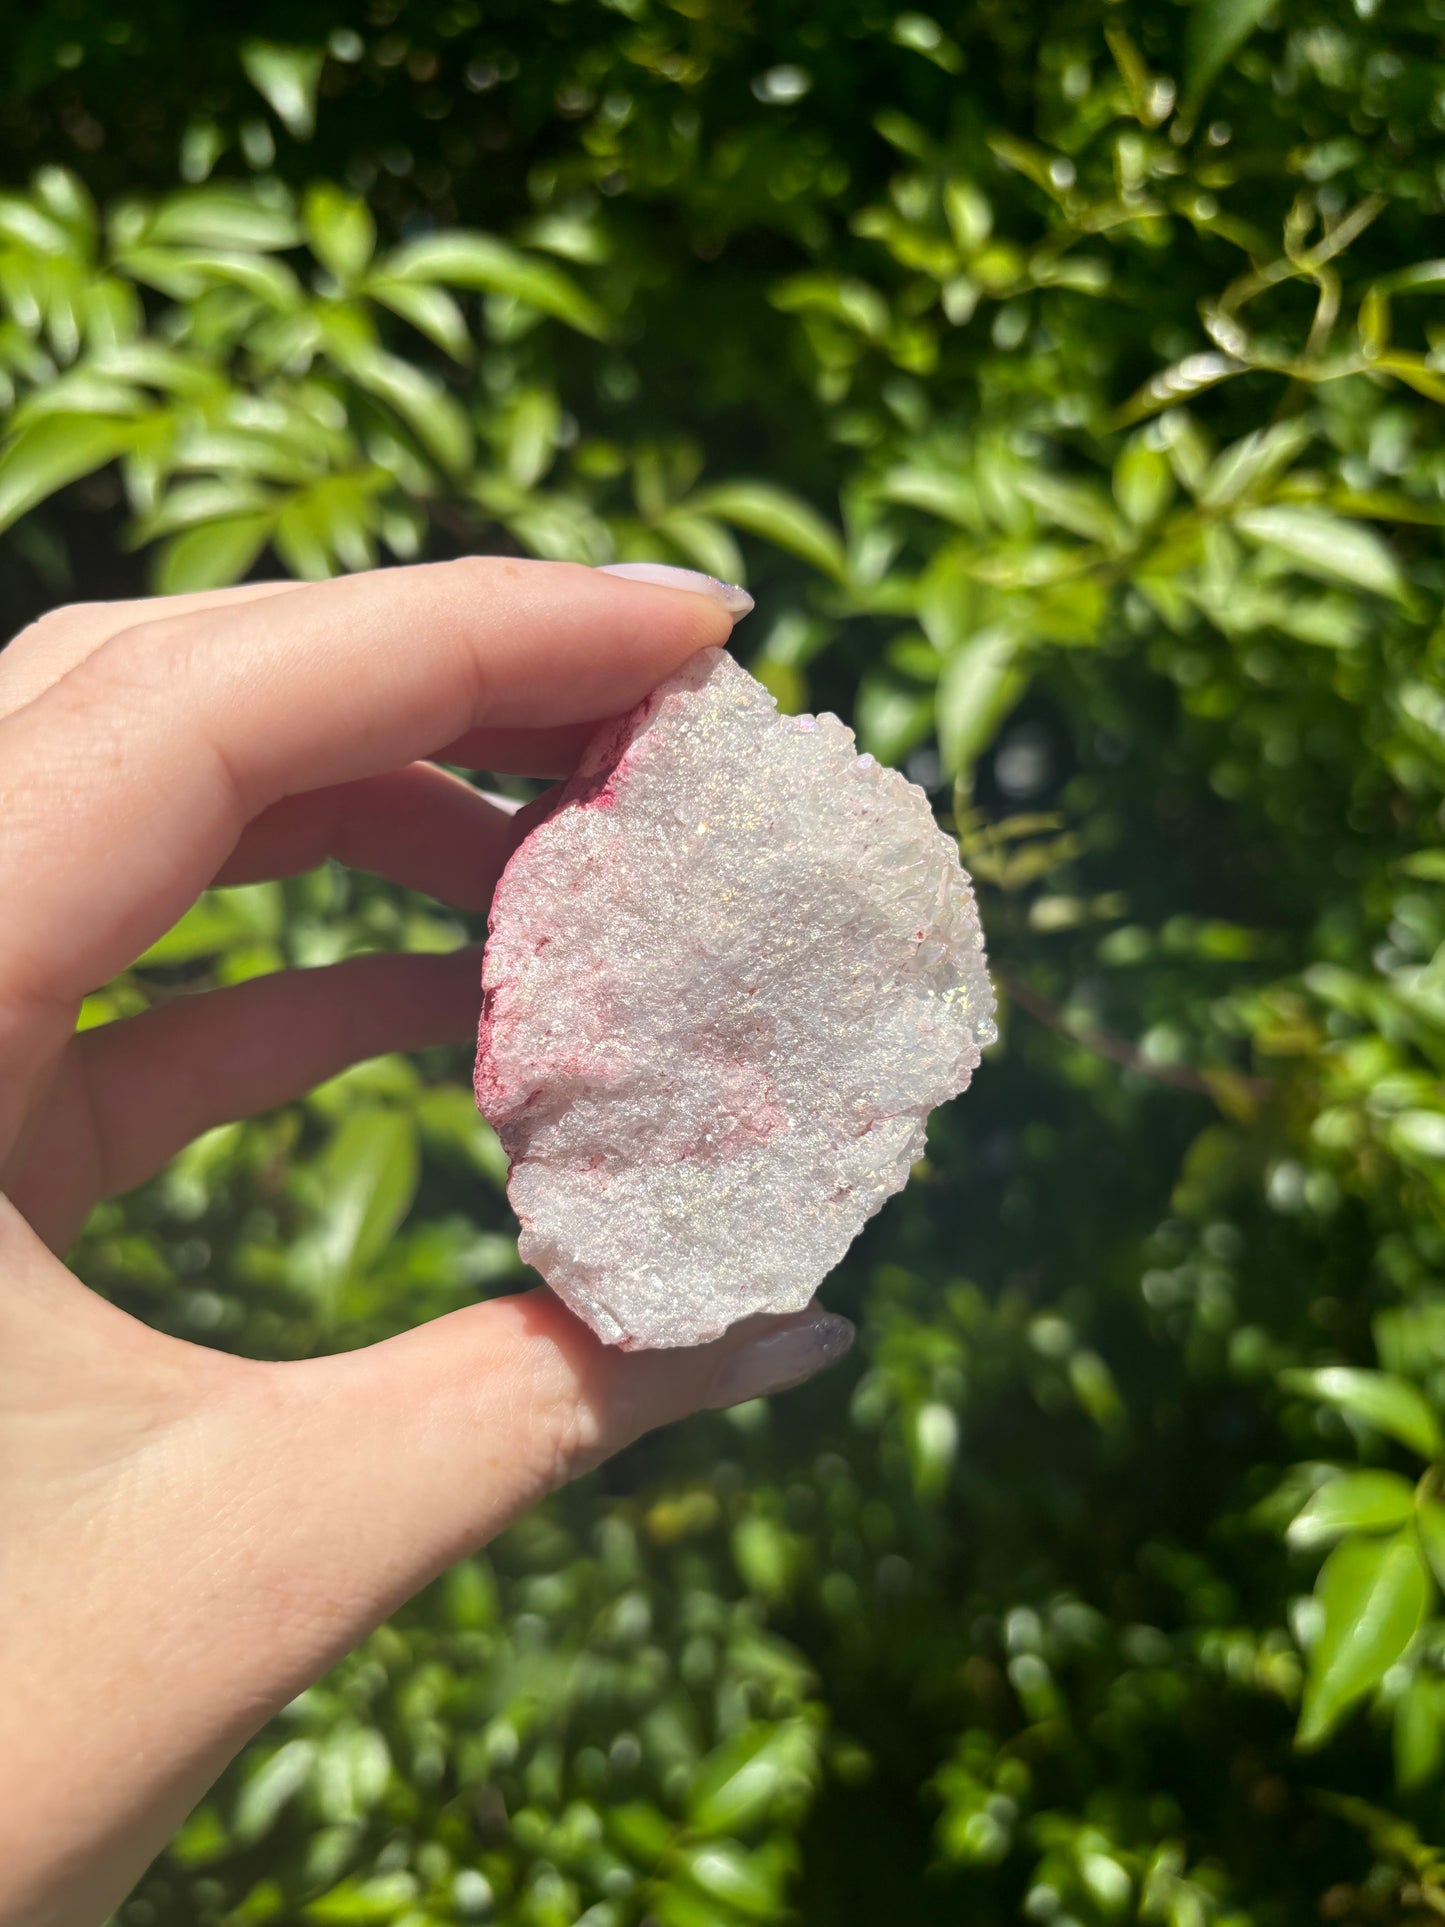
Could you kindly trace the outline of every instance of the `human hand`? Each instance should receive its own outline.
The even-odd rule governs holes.
[[[732,619],[718,595],[632,582],[572,565],[477,559],[306,585],[268,584],[149,603],[78,606],[46,618],[0,654],[0,1487],[0,1927],[93,1927],[115,1906],[244,1739],[413,1592],[561,1482],[662,1422],[799,1383],[846,1350],[851,1328],[818,1310],[746,1325],[694,1352],[623,1354],[604,1347],[544,1290],[474,1306],[364,1351],[284,1366],[240,1360],[155,1333],[87,1291],[57,1259],[96,1200],[138,1184],[199,1131],[287,1101],[361,1057],[455,1041],[473,1033],[480,999],[476,955],[370,957],[181,998],[139,1017],[75,1035],[80,1000],[140,955],[207,885],[295,874],[331,856],[480,912],[518,834],[509,814],[425,758],[531,775],[564,772],[599,720],[627,709],[697,648],[726,641]]]

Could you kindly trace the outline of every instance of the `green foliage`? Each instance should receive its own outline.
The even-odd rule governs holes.
[[[760,603],[737,645],[785,706],[831,705],[931,791],[979,883],[1006,1023],[973,1095],[934,1125],[927,1162],[827,1287],[863,1325],[858,1360],[829,1384],[649,1441],[437,1584],[247,1749],[124,1914],[128,1924],[275,1920],[698,1927],[787,1919],[1246,1925],[1423,1918],[1445,1911],[1445,1451],[1444,482],[1439,3],[965,8],[619,0],[612,6],[256,0],[242,34],[167,0],[122,23],[95,0],[0,25],[13,83],[0,126],[19,183],[0,197],[0,516],[13,617],[55,600],[499,548],[582,561],[663,558],[750,580]],[[208,1134],[151,1186],[97,1213],[76,1257],[91,1282],[170,1330],[270,1357],[360,1343],[520,1281],[496,1141],[472,1111],[461,1061],[363,1065],[282,1114]],[[84,1013],[110,1022],[170,990],[386,947],[451,948],[465,922],[364,879],[332,874],[210,895]]]

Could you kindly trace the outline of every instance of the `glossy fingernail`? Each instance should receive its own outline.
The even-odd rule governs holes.
[[[624,562],[600,566],[599,572],[645,583],[709,595],[723,605],[736,621],[751,611],[755,601],[746,590],[737,585],[729,584],[702,572],[666,564],[647,562]]]
[[[711,1388],[708,1404],[714,1408],[728,1407],[802,1384],[841,1359],[848,1352],[855,1338],[855,1328],[847,1318],[820,1311],[802,1323],[760,1334],[721,1362]]]

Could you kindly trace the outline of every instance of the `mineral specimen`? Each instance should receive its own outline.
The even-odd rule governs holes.
[[[522,1226],[520,1253],[604,1340],[631,1348],[685,1346],[712,1338],[745,1315],[799,1309],[921,1154],[928,1111],[965,1087],[996,1031],[980,926],[968,878],[919,789],[856,748],[852,733],[833,715],[781,717],[771,696],[724,651],[698,653],[621,722],[599,733],[553,811],[514,853],[495,895],[485,956],[476,1095],[512,1160],[508,1192]]]

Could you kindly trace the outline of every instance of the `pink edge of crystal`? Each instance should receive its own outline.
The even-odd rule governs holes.
[[[602,725],[586,746],[572,776],[556,790],[551,805],[513,851],[494,890],[488,917],[489,934],[508,912],[511,897],[527,867],[527,854],[534,840],[558,812],[566,808],[603,811],[612,809],[639,730],[660,703],[659,693],[655,690],[622,716]],[[526,1101],[526,1096],[507,1085],[499,1071],[493,1046],[496,1001],[508,982],[487,983],[491,947],[484,951],[481,984],[483,992],[473,1079],[474,1098],[479,1112],[498,1131]],[[531,1234],[534,1225],[513,1194],[512,1179],[517,1161],[509,1156],[507,1195],[523,1233]],[[718,651],[699,652],[710,660]]]

